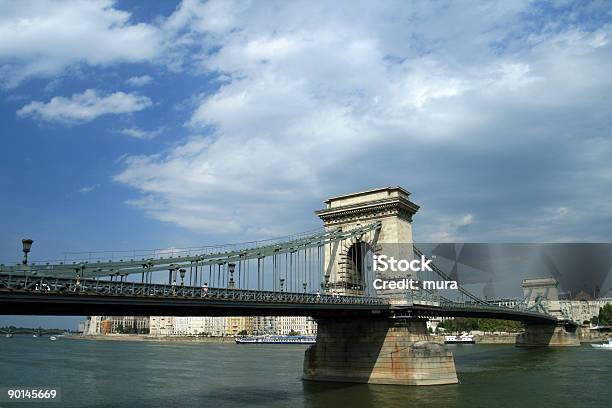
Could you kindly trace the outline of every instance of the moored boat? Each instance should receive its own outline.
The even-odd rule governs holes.
[[[608,343],[598,344],[591,344],[591,346],[595,348],[608,349],[612,350],[612,339],[608,339]]]
[[[242,336],[234,338],[237,344],[314,344],[316,340],[315,336],[293,336],[275,335],[270,336]]]
[[[445,336],[445,344],[475,344],[474,336],[467,334],[463,334],[459,336],[458,336],[451,335]]]

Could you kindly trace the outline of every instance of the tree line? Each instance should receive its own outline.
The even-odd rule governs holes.
[[[468,318],[458,317],[452,319],[446,320],[440,323],[437,327],[443,329],[448,332],[478,331],[489,332],[517,332],[523,329],[522,323],[516,321],[492,319],[480,318]]]

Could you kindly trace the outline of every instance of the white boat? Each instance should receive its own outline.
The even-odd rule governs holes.
[[[12,338],[13,336],[13,334],[9,333],[7,333],[5,337],[8,338]]]
[[[55,336],[50,336],[50,340],[53,341],[57,340],[57,337]]]
[[[592,347],[597,348],[608,349],[612,349],[612,339],[608,339],[608,343],[600,344],[591,344]]]
[[[445,336],[445,344],[475,344],[474,336],[467,334],[463,334],[459,336],[458,336],[451,335]]]
[[[315,336],[300,336],[278,335],[274,335],[270,336],[242,336],[234,338],[237,344],[315,344],[316,340]]]
[[[33,338],[37,338],[38,336],[39,335],[33,334]]]

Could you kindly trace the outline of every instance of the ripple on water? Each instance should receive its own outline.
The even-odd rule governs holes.
[[[61,387],[64,397],[61,405],[67,407],[165,407],[212,406],[218,408],[242,406],[257,407],[396,407],[473,407],[490,406],[497,408],[514,407],[562,407],[572,400],[572,405],[583,407],[612,406],[612,353],[599,351],[588,346],[563,349],[519,349],[512,346],[496,345],[451,346],[461,384],[435,387],[410,387],[343,383],[303,382],[300,378],[305,347],[288,345],[262,345],[250,346],[227,344],[60,340],[56,342],[17,336],[12,339],[0,339],[0,385],[53,385]]]

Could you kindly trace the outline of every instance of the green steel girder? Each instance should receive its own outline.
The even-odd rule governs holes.
[[[0,274],[61,277],[74,277],[77,272],[83,277],[107,277],[111,275],[122,275],[139,274],[143,272],[150,272],[167,271],[170,265],[176,265],[176,267],[189,267],[214,265],[272,256],[309,248],[321,246],[334,242],[357,237],[380,228],[380,222],[370,224],[345,231],[338,229],[318,233],[283,242],[222,252],[189,256],[179,256],[156,259],[152,258],[139,260],[131,259],[126,261],[96,262],[77,262],[70,264],[63,263],[30,265],[0,266]]]

